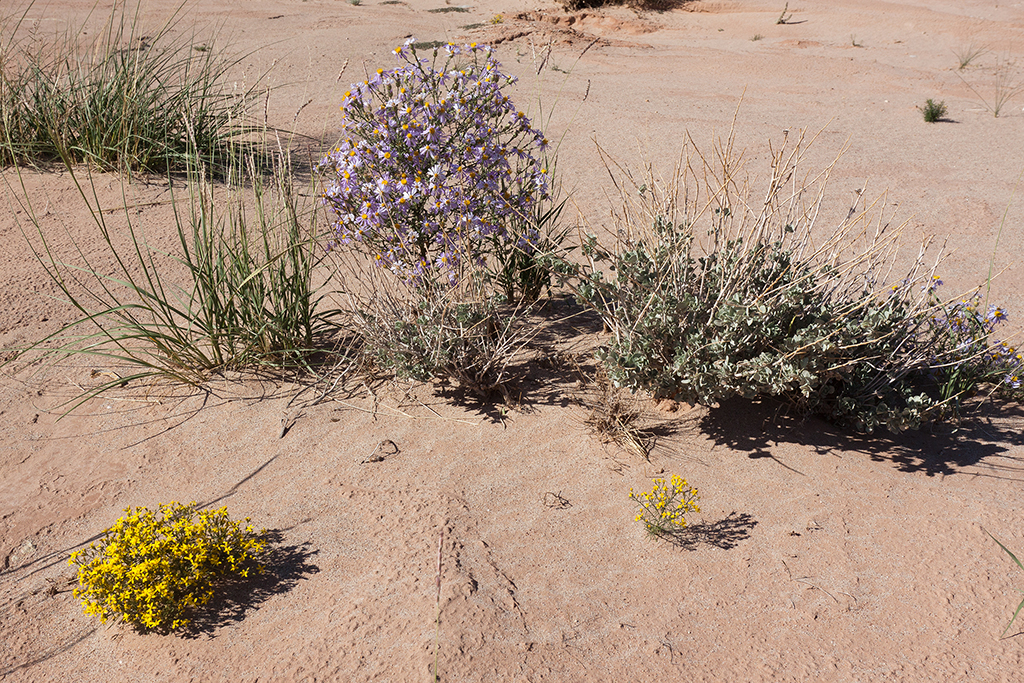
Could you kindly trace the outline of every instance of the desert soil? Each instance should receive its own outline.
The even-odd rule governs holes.
[[[1000,638],[1024,587],[1024,576],[985,532],[1023,554],[1024,421],[1019,410],[986,415],[963,427],[858,439],[813,420],[790,423],[769,407],[739,403],[711,409],[639,404],[660,434],[649,461],[598,438],[585,425],[594,390],[581,385],[573,363],[593,370],[592,351],[603,339],[599,324],[581,315],[562,325],[558,353],[532,359],[517,408],[477,405],[441,386],[351,382],[326,395],[299,382],[216,379],[203,394],[164,385],[129,386],[88,402],[62,419],[64,401],[105,377],[103,359],[75,359],[52,366],[4,367],[0,390],[0,680],[12,681],[429,681],[436,661],[443,681],[1015,681],[1024,664],[1021,624]],[[513,96],[558,143],[558,175],[570,202],[565,221],[595,231],[612,230],[619,199],[598,149],[625,167],[670,170],[687,141],[707,154],[732,133],[752,186],[767,178],[770,147],[816,135],[802,168],[813,176],[839,155],[818,221],[824,231],[866,201],[903,228],[910,253],[929,234],[951,254],[940,270],[949,292],[971,289],[996,271],[989,298],[1008,307],[1012,331],[1024,322],[1024,187],[1013,190],[1024,166],[1024,93],[1008,100],[997,119],[989,110],[1000,85],[1024,83],[1024,3],[986,0],[801,0],[789,3],[790,21],[776,24],[784,3],[772,0],[686,2],[661,13],[615,8],[569,13],[549,1],[488,0],[461,6],[434,0],[347,3],[341,0],[195,0],[185,5],[180,31],[196,31],[200,42],[242,56],[235,72],[239,89],[264,76],[268,124],[299,132],[315,156],[342,129],[338,107],[347,84],[394,62],[390,51],[407,38],[495,44],[499,60],[521,79]],[[280,538],[270,576],[206,615],[192,635],[144,635],[85,616],[70,592],[68,556],[114,522],[125,508],[173,500],[224,506]],[[26,194],[59,258],[74,258],[73,243],[102,265],[104,252],[68,174],[8,170],[0,228],[0,347],[16,349],[72,320],[26,242]],[[691,535],[677,545],[645,537],[627,493],[676,472],[701,489],[702,506]],[[133,218],[156,248],[172,249],[175,240],[167,183],[155,180],[128,188]],[[43,37],[74,25],[95,32],[110,0],[36,1],[26,24]],[[121,177],[94,178],[102,207],[121,205]],[[147,0],[142,21],[157,28],[177,0]],[[948,120],[927,125],[918,109],[929,98],[947,103]],[[975,63],[959,71],[957,52],[985,48]],[[559,298],[552,311],[572,311],[572,302]],[[441,543],[440,603],[435,590]]]

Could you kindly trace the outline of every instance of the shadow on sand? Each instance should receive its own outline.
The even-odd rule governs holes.
[[[695,550],[700,544],[710,545],[725,550],[732,549],[740,542],[748,538],[757,522],[749,513],[738,513],[734,511],[724,518],[714,522],[706,522],[690,524],[685,528],[677,531],[666,532],[657,534],[658,537],[684,550]]]
[[[264,571],[246,578],[233,579],[219,586],[212,600],[194,614],[192,624],[180,634],[187,638],[194,638],[243,619],[250,610],[258,609],[260,604],[273,596],[285,593],[293,589],[302,579],[319,572],[319,568],[310,561],[319,551],[311,549],[309,542],[293,545],[281,545],[283,536],[280,530],[268,530],[265,535],[270,551],[263,561]]]
[[[989,470],[980,472],[972,469],[971,476],[984,476],[1024,482],[1024,457],[1010,454],[1011,448],[1024,446],[1024,408],[1016,404],[989,403],[978,407],[960,425],[942,424],[923,429],[895,434],[880,430],[866,435],[845,432],[815,417],[795,417],[786,413],[786,407],[779,403],[749,401],[738,399],[725,402],[719,407],[708,411],[700,420],[699,428],[716,443],[747,454],[751,458],[774,458],[771,449],[772,444],[789,443],[807,446],[824,455],[835,455],[841,452],[863,453],[876,462],[889,462],[902,472],[921,472],[929,476],[954,474],[968,467],[981,466]]]

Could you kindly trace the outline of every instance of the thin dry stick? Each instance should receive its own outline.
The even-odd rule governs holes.
[[[820,591],[835,601],[836,604],[840,604],[837,598],[828,591],[821,587],[807,580],[813,577],[807,577],[809,576],[799,577],[794,577],[788,565],[783,560],[783,564],[787,571],[791,580],[802,583]]]
[[[1005,209],[1000,223],[995,242],[989,268],[984,305],[987,307],[993,278],[993,272],[996,256],[998,252],[998,246],[1009,211],[1018,188],[1024,175],[1024,168],[1022,168],[1010,194],[1010,198]]]
[[[442,527],[439,538],[437,561],[436,588],[436,611],[434,661],[434,675],[435,683],[439,680],[438,664],[439,642],[440,618],[441,580],[442,565],[443,535],[444,528]]]
[[[390,410],[402,416],[410,419],[425,420],[437,420],[457,422],[474,426],[478,426],[481,422],[441,416],[431,409],[437,417],[413,415],[382,402],[377,405],[383,408]],[[374,415],[374,411],[349,403],[341,399],[334,399],[334,401],[339,403],[347,408]]]

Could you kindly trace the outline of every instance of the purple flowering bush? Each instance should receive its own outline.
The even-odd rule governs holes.
[[[362,298],[351,305],[357,327],[376,366],[404,378],[453,380],[483,397],[507,395],[508,364],[533,334],[532,304],[551,283],[550,256],[566,237],[551,230],[562,208],[552,200],[550,174],[545,155],[548,142],[506,93],[516,79],[503,73],[489,46],[450,44],[430,50],[430,58],[421,58],[411,40],[394,51],[401,65],[391,70],[381,69],[346,92],[342,106],[345,129],[343,139],[318,165],[323,181],[323,200],[334,218],[335,251],[360,263]]]
[[[345,119],[345,137],[322,161],[319,168],[325,179],[323,196],[334,217],[338,245],[363,252],[378,264],[418,287],[439,281],[454,285],[468,277],[479,277],[493,285],[510,301],[536,299],[548,278],[535,257],[544,225],[557,217],[557,210],[549,208],[549,171],[542,156],[548,142],[504,91],[517,80],[503,72],[490,47],[477,45],[434,47],[431,59],[420,58],[412,40],[394,50],[402,65],[392,70],[380,70],[346,92],[341,108]]]
[[[931,360],[932,374],[938,384],[943,401],[958,401],[962,397],[975,394],[982,385],[990,385],[996,392],[1008,397],[1022,398],[1021,379],[1024,374],[1024,354],[1006,342],[992,339],[998,326],[1007,320],[1006,310],[996,305],[984,305],[980,291],[971,296],[942,301],[936,291],[943,283],[937,276],[933,276],[925,289],[934,307],[927,321],[927,338],[935,350]]]

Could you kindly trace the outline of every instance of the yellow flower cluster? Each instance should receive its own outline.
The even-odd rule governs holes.
[[[634,520],[643,522],[648,532],[653,535],[665,534],[685,528],[686,524],[685,514],[689,512],[700,512],[698,491],[677,475],[672,475],[670,483],[661,477],[653,480],[654,487],[650,493],[636,493],[630,488],[629,497],[639,505],[640,509]]]
[[[265,549],[265,542],[245,518],[245,529],[229,518],[226,508],[198,511],[195,502],[184,505],[173,502],[161,506],[158,515],[144,507],[125,509],[126,514],[107,530],[100,541],[70,555],[69,564],[78,565],[78,586],[73,595],[82,602],[86,614],[99,616],[103,622],[113,615],[144,630],[175,630],[190,625],[189,611],[211,600],[217,582],[228,576],[248,577],[250,571],[264,569],[256,562]]]

